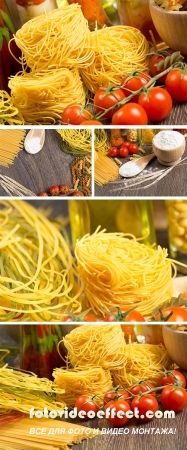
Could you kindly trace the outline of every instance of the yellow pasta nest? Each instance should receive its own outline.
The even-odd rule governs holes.
[[[148,59],[147,55],[149,52],[149,45],[147,40],[139,30],[128,26],[113,26],[92,32],[93,45],[95,49],[95,57],[93,62],[87,67],[80,70],[85,84],[90,91],[95,93],[100,86],[110,83],[113,85],[120,85],[123,76],[132,71],[132,69],[143,70],[148,69]]]
[[[117,306],[121,308],[135,308],[147,318],[150,318],[151,314],[155,307],[161,307],[165,301],[170,301],[173,293],[172,267],[176,270],[172,261],[167,258],[167,250],[160,247],[156,248],[149,247],[139,242],[133,235],[121,233],[106,233],[105,230],[101,231],[98,229],[91,235],[85,235],[81,240],[76,243],[75,252],[79,277],[82,283],[88,304],[96,314],[105,315],[104,310],[108,310]]]
[[[61,119],[62,111],[71,103],[83,105],[85,104],[85,93],[82,81],[77,70],[70,70],[62,67],[61,69],[27,73],[18,74],[10,79],[9,84],[14,104],[18,109],[24,118],[26,124],[48,124],[55,123]]]
[[[120,326],[121,325],[97,325],[93,326],[87,325],[83,325],[72,330],[69,334],[64,337],[63,341],[68,353],[68,361],[74,368],[78,367],[80,369],[94,367],[102,367],[103,369],[122,368],[126,360],[124,335]]]
[[[76,399],[78,398],[78,396],[86,394],[91,396],[96,395],[100,398],[102,404],[102,398],[106,392],[110,389],[112,385],[112,381],[111,377],[110,372],[105,370],[100,367],[91,367],[85,370],[79,370],[79,368],[70,370],[61,369],[54,369],[53,376],[56,384],[59,388],[64,389],[65,393],[58,396],[58,400],[65,402],[68,407],[74,407]]]
[[[23,62],[33,70],[56,69],[64,67],[83,67],[89,65],[93,60],[94,56],[93,45],[91,42],[91,34],[89,30],[87,21],[82,14],[81,8],[77,3],[69,6],[56,9],[39,16],[27,22],[16,32],[15,41],[17,45],[23,53]]]
[[[126,363],[121,370],[113,370],[112,374],[115,386],[119,385],[125,387],[129,387],[144,379],[156,383],[159,376],[159,372],[163,370],[163,368],[169,368],[171,361],[167,352],[163,345],[143,344],[131,343],[126,346]]]
[[[107,155],[108,153],[108,151],[111,145],[110,146],[110,141],[108,133],[105,130],[99,129],[95,130],[94,131],[94,147],[95,151],[96,151],[103,155]]]
[[[22,125],[24,124],[24,120],[21,114],[18,110],[18,108],[14,106],[13,100],[6,91],[0,90],[0,125]]]
[[[91,153],[92,147],[92,133],[91,129],[79,130],[81,129],[58,129],[57,131],[60,135],[63,141],[68,144],[67,152],[69,153],[78,154],[84,154]],[[63,149],[63,144],[62,147]]]

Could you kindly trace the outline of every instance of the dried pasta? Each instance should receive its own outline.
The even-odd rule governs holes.
[[[103,369],[122,368],[126,360],[125,353],[125,345],[124,335],[120,326],[121,325],[97,325],[93,326],[87,325],[83,325],[74,329],[67,335],[63,338],[63,342],[68,352],[68,361],[74,368],[78,367],[80,369],[94,367],[102,367]]]
[[[87,21],[82,14],[81,8],[77,3],[66,7],[55,9],[26,22],[16,33],[15,37],[15,41],[17,45],[21,50],[23,54],[23,64],[25,64],[34,70],[40,71],[46,69],[73,68],[77,68],[87,66],[93,61],[94,55],[93,45],[91,39],[91,34],[89,30]]]
[[[108,151],[111,145],[110,146],[110,141],[108,133],[105,130],[101,129],[96,129],[98,130],[94,130],[94,150],[102,155],[107,155],[108,153]]]
[[[18,155],[19,151],[23,149],[23,142],[25,135],[25,130],[21,129],[9,129],[11,130],[5,129],[1,129],[0,132],[0,165],[7,167],[11,164],[13,164],[15,157]]]
[[[97,29],[92,33],[93,45],[95,49],[95,57],[93,62],[88,66],[81,69],[81,73],[84,83],[91,92],[95,93],[100,86],[110,83],[113,85],[120,85],[121,83],[122,77],[135,68],[138,70],[144,70],[148,69],[148,59],[147,55],[149,52],[149,45],[146,39],[138,29],[127,26],[115,26],[111,27],[104,27],[98,31]]]
[[[44,214],[23,200],[1,200],[0,205],[0,247],[1,251],[0,262],[0,320],[9,321],[18,317],[22,321],[29,320],[39,321],[52,320],[61,320],[65,313],[62,311],[67,310],[81,311],[81,298],[82,288],[77,286],[75,280],[76,272],[73,266],[73,259],[71,253],[63,235],[58,229],[53,222],[46,218]]]
[[[78,72],[76,69],[71,70],[66,68],[62,68],[55,70],[48,70],[40,72],[20,73],[15,76],[10,78],[9,85],[14,104],[22,115],[26,124],[48,124],[55,123],[61,120],[62,112],[68,104],[73,103],[84,105],[85,101],[85,93],[83,85]]]
[[[121,233],[106,233],[105,230],[99,231],[99,227],[92,235],[87,234],[76,243],[75,252],[78,267],[79,277],[81,281],[89,307],[97,314],[104,315],[104,311],[117,306],[121,308],[128,308],[135,307],[146,319],[150,318],[152,312],[155,307],[161,307],[165,301],[170,301],[173,293],[172,267],[176,276],[176,268],[173,262],[167,258],[167,249],[163,249],[159,246],[156,248],[149,247],[139,242],[133,235]]]
[[[58,129],[57,131],[60,135],[62,139],[62,148],[65,152],[79,155],[82,154],[86,154],[91,153],[92,147],[92,133],[91,129],[86,129],[82,130],[78,129]]]
[[[0,90],[0,125],[22,125],[24,124],[24,120],[21,114],[18,110],[18,108],[14,106],[13,100],[6,91]]]
[[[170,365],[171,361],[168,354],[166,350],[162,344],[159,345],[147,344],[129,343],[126,347],[126,362],[122,369],[112,371],[112,374],[115,386],[119,385],[125,387],[129,387],[144,379],[148,380],[156,384],[159,376],[159,372],[163,370],[163,368],[168,369]]]
[[[102,186],[112,181],[115,181],[118,177],[119,179],[119,168],[117,165],[114,160],[113,160],[109,157],[101,154],[97,152],[95,152],[96,158],[95,156],[94,165],[94,179],[96,184],[100,186]]]
[[[65,393],[58,396],[58,400],[65,402],[68,407],[74,407],[75,402],[79,395],[87,394],[93,396],[98,396],[98,402],[100,398],[102,404],[102,398],[106,392],[110,389],[112,385],[112,381],[110,373],[108,370],[105,370],[100,367],[90,367],[84,370],[74,369],[69,370],[59,368],[54,370],[53,375],[56,384],[59,388],[64,389]]]

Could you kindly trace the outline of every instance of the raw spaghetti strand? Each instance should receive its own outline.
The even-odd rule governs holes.
[[[109,157],[101,154],[97,152],[95,152],[94,173],[94,179],[96,184],[100,186],[104,186],[103,185],[115,180],[120,177],[119,176],[119,169],[116,163]]]
[[[95,151],[102,155],[107,155],[108,153],[108,151],[111,145],[110,146],[110,141],[108,133],[105,130],[99,129],[95,130],[94,131],[94,147]]]
[[[174,290],[173,286],[172,269],[174,269],[174,277],[176,274],[176,268],[173,261],[167,258],[167,250],[163,249],[159,246],[155,249],[147,246],[139,242],[133,235],[121,233],[106,233],[105,230],[99,231],[99,227],[92,235],[87,234],[81,240],[76,243],[75,252],[79,277],[83,287],[88,305],[98,315],[104,315],[103,310],[109,309],[118,306],[122,309],[134,307],[148,319],[156,306],[161,307],[165,301],[170,301]]]
[[[62,139],[62,148],[65,152],[78,155],[91,153],[92,145],[92,130],[90,129],[78,130],[80,129],[58,129],[57,131],[60,135]]]
[[[11,164],[13,164],[15,157],[18,155],[19,151],[23,149],[23,142],[25,135],[25,130],[15,130],[1,129],[0,132],[0,165],[7,167]]]

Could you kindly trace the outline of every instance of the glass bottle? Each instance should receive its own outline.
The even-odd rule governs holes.
[[[166,208],[168,227],[169,246],[170,256],[175,259],[182,263],[187,264],[187,200],[182,199],[178,200],[166,200],[165,205],[166,203]],[[178,271],[183,273],[187,273],[187,267],[178,266]]]
[[[32,19],[42,14],[46,11],[50,11],[57,8],[57,4],[56,0],[39,0],[41,1],[35,0],[16,0],[16,2],[20,17],[22,23],[24,23],[31,19]]]
[[[150,245],[156,242],[155,230],[153,220],[153,211],[152,202],[149,200],[125,200],[121,199],[117,200],[101,200],[97,199],[79,200],[71,199],[69,202],[69,211],[72,237],[73,245],[75,245],[76,241],[87,233],[93,233],[99,225],[103,228],[106,228],[107,232],[121,232],[134,234],[137,238],[142,237],[146,237],[143,241],[145,244]]]

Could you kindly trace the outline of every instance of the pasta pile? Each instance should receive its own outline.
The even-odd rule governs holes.
[[[9,321],[18,317],[21,320],[48,321],[61,319],[64,315],[63,310],[79,311],[81,308],[81,298],[82,288],[76,286],[75,280],[76,272],[74,269],[71,253],[63,235],[59,232],[57,226],[44,216],[42,212],[22,200],[6,201],[1,200],[0,205],[0,247],[1,251],[0,264],[0,320]]]
[[[89,307],[93,309],[94,313],[98,315],[105,315],[104,310],[108,310],[117,306],[121,308],[135,308],[147,319],[149,319],[154,308],[161,307],[165,301],[170,301],[173,293],[172,267],[176,276],[176,269],[174,264],[171,260],[167,258],[167,250],[163,249],[159,246],[155,249],[147,246],[137,240],[133,235],[121,233],[106,233],[105,230],[100,231],[99,228],[91,235],[87,234],[76,243],[75,252],[79,277],[82,284]]]
[[[124,335],[120,325],[96,325],[98,326],[83,325],[72,330],[69,334],[64,337],[63,341],[68,353],[68,362],[75,368],[79,368],[102,367],[103,369],[122,368],[126,360],[125,351],[125,345]]]
[[[76,399],[82,394],[86,394],[92,396],[98,396],[102,403],[102,398],[106,392],[110,389],[112,385],[112,381],[111,376],[109,371],[105,370],[100,367],[88,367],[90,368],[81,370],[77,369],[67,370],[59,368],[54,370],[53,375],[56,384],[59,388],[64,389],[65,393],[58,396],[58,400],[65,402],[68,407],[74,407]]]
[[[122,369],[116,370],[112,370],[112,374],[115,386],[119,385],[125,387],[129,387],[144,379],[150,380],[156,383],[158,379],[159,373],[164,368],[168,369],[171,361],[168,354],[166,350],[162,344],[158,345],[144,344],[133,343],[129,343],[126,347],[126,362]]]
[[[55,383],[45,378],[38,378],[34,373],[25,373],[18,370],[12,369],[5,365],[0,368],[0,414],[8,410],[14,410],[29,414],[31,407],[41,410],[46,407],[50,411],[56,408],[64,409],[66,403],[56,401],[56,394],[63,394],[64,390]]]
[[[113,26],[92,32],[93,43],[95,50],[95,57],[93,63],[84,68],[81,68],[81,75],[86,86],[91,92],[95,93],[100,86],[110,83],[113,85],[120,85],[123,76],[131,71],[135,68],[138,70],[144,70],[148,69],[148,59],[147,55],[149,52],[149,45],[147,40],[138,29],[127,26]]]
[[[95,151],[96,157],[94,161],[94,180],[97,185],[102,186],[107,183],[111,181],[115,181],[119,176],[119,168],[115,162],[115,161],[105,155],[103,155]]]
[[[82,105],[85,103],[85,93],[83,85],[77,69],[71,70],[67,68],[60,68],[60,69],[37,72],[23,73],[10,78],[9,85],[14,104],[22,115],[26,124],[53,124],[61,120],[62,112],[69,103],[76,103]]]
[[[0,165],[7,167],[10,165],[8,164],[13,164],[15,157],[18,155],[19,151],[23,149],[23,142],[25,135],[25,130],[21,129],[9,129],[11,130],[5,129],[1,129],[0,132]]]
[[[13,100],[6,91],[0,90],[0,125],[22,125],[24,124],[24,120],[21,114],[15,106],[13,102]]]
[[[59,420],[47,419],[43,418],[39,420],[35,419],[24,418],[17,422],[5,425],[1,425],[0,444],[2,450],[68,450],[71,445],[80,443],[83,439],[87,439],[101,434],[100,430],[95,434],[95,430],[75,424],[61,421]],[[38,427],[47,432],[39,434],[30,432],[31,428],[37,429]],[[54,429],[54,433],[49,431]],[[63,430],[63,432],[59,432],[59,430]]]
[[[58,129],[57,131],[60,135],[62,139],[62,149],[68,153],[76,154],[80,155],[81,154],[86,154],[91,153],[92,147],[92,133],[91,129],[86,129],[82,130],[78,129]]]
[[[108,133],[105,130],[101,129],[96,129],[98,130],[94,130],[94,150],[102,155],[107,155],[108,153],[108,151],[111,145],[110,146],[110,141]]]

